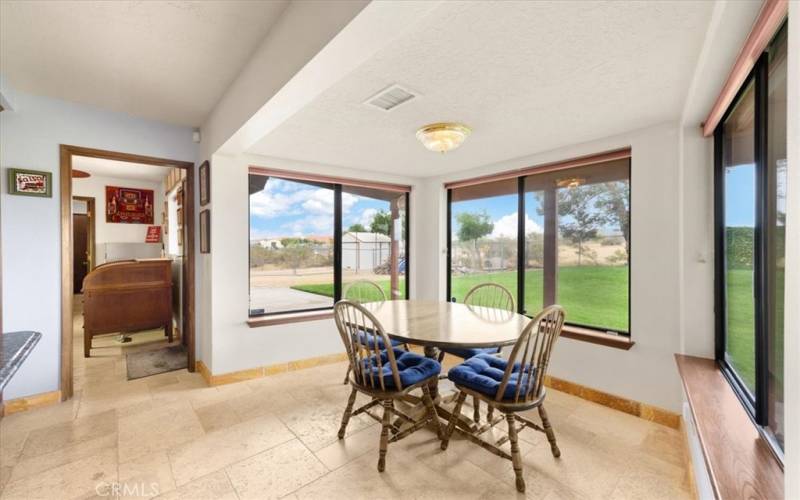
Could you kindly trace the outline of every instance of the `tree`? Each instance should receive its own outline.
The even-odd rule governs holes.
[[[599,229],[606,219],[606,215],[595,207],[598,197],[604,189],[598,185],[587,185],[583,186],[563,189],[558,190],[557,201],[559,220],[559,227],[562,235],[578,249],[578,265],[582,265],[582,258],[585,252],[584,243],[588,240],[596,238]]]
[[[617,226],[622,234],[625,242],[625,252],[628,257],[630,254],[630,196],[629,183],[622,181],[604,183],[603,192],[598,197],[595,203],[596,208],[606,215],[603,222]]]
[[[493,232],[494,226],[489,215],[484,212],[480,213],[462,212],[457,215],[456,219],[459,225],[458,232],[458,239],[464,242],[473,241],[473,250],[477,259],[478,264],[481,269],[483,268],[483,262],[478,244],[478,240]]]
[[[348,229],[349,232],[367,232],[367,230],[362,224],[358,223],[351,225]]]
[[[376,233],[384,234],[388,236],[391,228],[392,220],[390,212],[381,210],[376,213],[370,225],[371,232]]]

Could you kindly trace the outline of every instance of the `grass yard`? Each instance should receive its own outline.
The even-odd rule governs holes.
[[[731,363],[750,390],[754,392],[755,382],[755,336],[754,331],[755,325],[753,289],[753,269],[728,269],[727,274],[727,294],[726,314],[727,328],[726,349]]]
[[[559,268],[559,284],[558,301],[567,311],[567,322],[628,332],[628,267],[594,266],[576,266]],[[452,280],[452,295],[461,303],[469,289],[480,283],[493,282],[503,285],[516,295],[516,273],[512,271],[474,275],[455,275]],[[529,314],[534,314],[542,308],[543,282],[543,274],[541,270],[528,270],[526,274],[525,307]],[[298,285],[291,288],[326,296],[333,296],[333,284],[321,284]],[[388,296],[389,281],[380,282]]]

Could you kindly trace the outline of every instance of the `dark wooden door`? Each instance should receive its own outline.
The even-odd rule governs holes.
[[[74,283],[73,290],[76,294],[81,292],[83,281],[89,270],[88,265],[89,256],[88,252],[89,230],[89,217],[85,214],[73,214],[73,243],[74,247],[73,260]]]

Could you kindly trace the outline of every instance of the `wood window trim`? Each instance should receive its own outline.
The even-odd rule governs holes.
[[[714,360],[675,353],[676,361],[688,404],[693,417],[705,463],[716,498],[754,498],[767,499],[784,497],[784,473],[778,461]]]
[[[782,25],[788,14],[788,0],[765,0],[757,18],[725,82],[706,119],[702,125],[703,137],[710,137],[714,132],[758,60]]]
[[[621,159],[632,158],[631,147],[629,147],[562,160],[511,170],[496,173],[487,175],[444,183],[444,189],[451,189],[472,186],[485,183],[511,179],[519,177],[587,166]]]
[[[333,309],[328,310],[315,311],[295,313],[285,313],[266,316],[255,317],[249,318],[246,322],[249,328],[255,328],[295,323],[333,319]]]
[[[629,350],[636,344],[630,337],[619,335],[615,335],[592,329],[570,325],[563,325],[561,335],[562,337],[623,350]]]
[[[344,186],[350,186],[368,188],[400,193],[406,193],[411,191],[411,186],[407,185],[361,180],[332,176],[264,167],[250,165],[248,171],[249,174],[272,176],[293,180],[325,183],[334,184],[340,184]]]

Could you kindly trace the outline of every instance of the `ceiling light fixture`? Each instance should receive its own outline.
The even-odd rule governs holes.
[[[416,134],[417,139],[429,150],[442,153],[458,148],[464,141],[471,132],[470,128],[462,124],[456,123],[435,123],[423,127],[418,130]]]
[[[585,178],[577,177],[571,177],[567,178],[557,179],[556,185],[561,188],[574,188],[585,184],[586,180]]]

